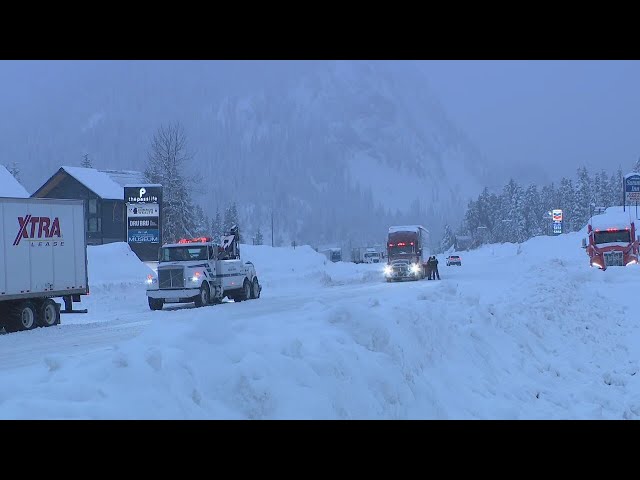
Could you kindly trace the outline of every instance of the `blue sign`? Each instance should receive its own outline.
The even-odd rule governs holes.
[[[159,243],[159,229],[128,229],[128,243]]]
[[[629,193],[636,192],[640,192],[640,175],[631,175],[625,178],[625,192]]]
[[[562,232],[562,222],[553,222],[553,234],[561,234]]]

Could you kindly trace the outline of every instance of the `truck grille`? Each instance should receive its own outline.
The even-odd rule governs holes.
[[[402,262],[392,263],[392,268],[393,272],[395,275],[404,276],[408,276],[409,274],[409,263],[404,261],[400,261]]]
[[[623,266],[623,252],[617,252],[605,252],[604,255],[605,262],[607,267],[610,266]]]
[[[184,268],[174,268],[172,269],[159,269],[158,272],[159,288],[162,289],[180,288],[184,288]]]

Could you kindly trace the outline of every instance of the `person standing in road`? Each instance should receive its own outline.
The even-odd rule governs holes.
[[[435,280],[437,275],[437,279],[440,280],[440,278],[438,268],[438,261],[435,255],[433,256],[432,257],[432,271],[433,279]]]

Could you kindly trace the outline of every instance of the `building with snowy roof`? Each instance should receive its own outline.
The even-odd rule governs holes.
[[[26,198],[30,197],[29,193],[9,171],[2,165],[0,165],[0,197]]]
[[[126,241],[126,206],[124,200],[124,186],[130,184],[142,184],[147,183],[142,172],[134,171],[110,170],[100,170],[92,168],[74,167],[63,166],[38,189],[31,196],[36,198],[80,199],[85,200],[87,243],[93,245]]]

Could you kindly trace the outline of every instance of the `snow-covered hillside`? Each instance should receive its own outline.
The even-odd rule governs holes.
[[[640,334],[636,300],[640,279],[640,267],[611,268],[604,272],[588,266],[587,256],[579,245],[585,231],[553,237],[537,237],[523,244],[488,245],[474,252],[461,252],[462,267],[445,267],[444,257],[439,257],[442,280],[386,284],[379,265],[332,264],[308,247],[292,248],[241,246],[242,256],[253,261],[264,285],[261,299],[200,308],[173,305],[160,312],[148,311],[143,283],[148,267],[133,262],[124,246],[90,247],[90,279],[95,288],[85,302],[90,314],[64,316],[61,326],[0,336],[0,418],[349,418],[555,418],[637,418],[640,413]],[[114,274],[118,265],[122,265],[122,279]]]

